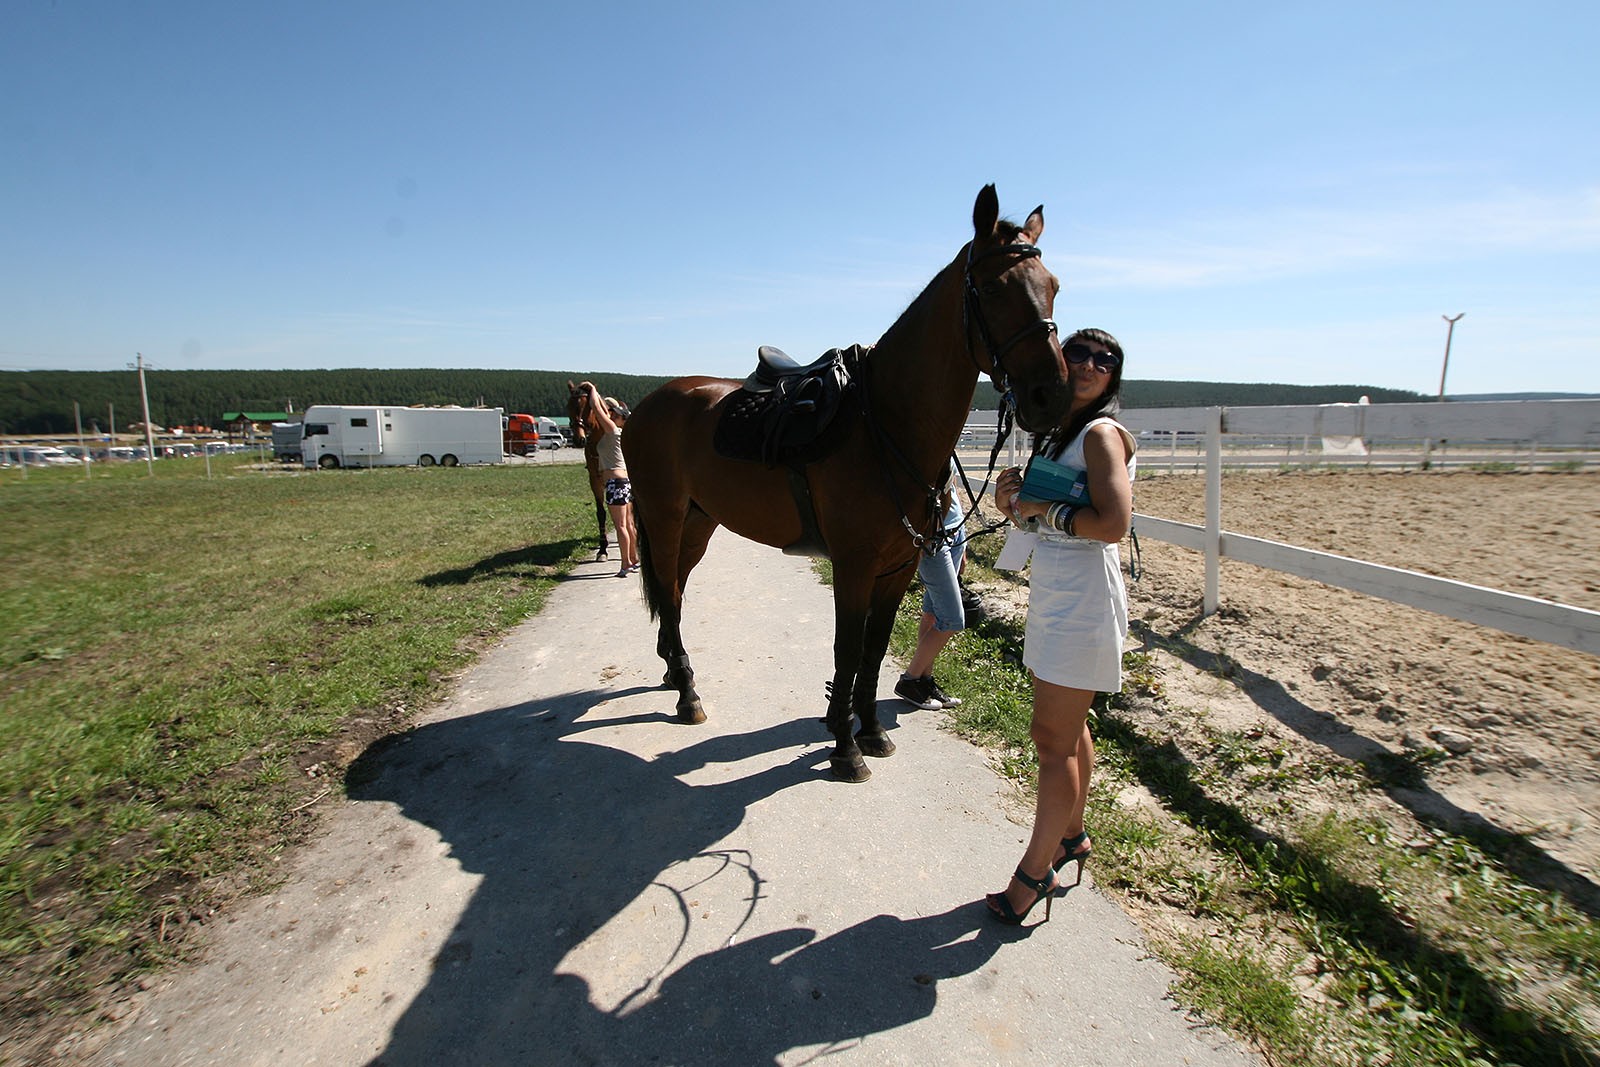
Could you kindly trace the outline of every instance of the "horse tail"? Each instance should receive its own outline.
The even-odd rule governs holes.
[[[636,515],[635,534],[640,563],[640,572],[644,597],[651,621],[658,620],[662,605],[666,602],[666,592],[661,585],[654,568],[648,535],[643,524],[638,522]]]

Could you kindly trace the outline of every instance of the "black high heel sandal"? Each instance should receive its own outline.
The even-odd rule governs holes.
[[[1042,899],[1045,903],[1045,916],[1042,922],[1049,922],[1051,902],[1060,886],[1052,869],[1048,880],[1032,878],[1019,867],[1014,874],[1015,879],[1036,892],[1036,898],[1019,914],[1011,905],[1004,892],[988,894],[986,899],[989,912],[994,919],[1007,925],[1020,926],[1033,909]]]
[[[1076,861],[1078,865],[1077,872],[1077,882],[1081,883],[1084,863],[1092,856],[1092,845],[1089,841],[1086,830],[1070,838],[1063,838],[1061,843],[1065,851],[1063,857],[1052,864],[1052,869],[1058,873],[1069,863]],[[1078,853],[1079,847],[1086,844],[1091,846]]]

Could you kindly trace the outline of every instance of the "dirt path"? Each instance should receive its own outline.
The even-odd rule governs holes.
[[[803,561],[719,532],[686,601],[685,634],[710,720],[692,728],[676,722],[636,582],[615,580],[613,563],[580,565],[537,618],[516,629],[410,730],[371,747],[349,769],[350,799],[330,802],[324,832],[292,859],[283,887],[215,919],[198,962],[173,971],[64,1053],[69,1062],[103,1065],[568,1063],[903,1064],[947,1063],[1250,1067],[1261,1062],[1229,1037],[1196,1025],[1164,998],[1173,975],[1150,956],[1130,919],[1086,881],[1057,901],[1047,926],[1019,931],[990,922],[980,900],[1015,864],[1026,829],[1006,820],[1014,793],[973,747],[892,697],[893,667],[880,675],[881,712],[900,750],[860,786],[828,780],[828,740],[818,721],[832,638],[831,596]]]
[[[1379,746],[1392,752],[1440,749],[1415,803],[1434,806],[1433,814],[1458,820],[1480,816],[1494,827],[1523,836],[1582,879],[1600,881],[1600,658],[1243,564],[1222,562],[1220,613],[1198,621],[1204,566],[1201,554],[1146,539],[1144,577],[1131,587],[1134,624],[1155,650],[1174,704],[1204,706],[1244,730],[1276,719],[1292,738],[1357,758]],[[1223,529],[1592,609],[1600,609],[1600,474],[1409,473],[1245,473],[1224,479]],[[1136,493],[1137,511],[1188,522],[1203,522],[1203,477],[1177,474],[1140,480]]]

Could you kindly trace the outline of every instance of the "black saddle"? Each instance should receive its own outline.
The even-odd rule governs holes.
[[[723,399],[713,442],[714,449],[725,458],[791,466],[808,464],[824,457],[848,434],[857,405],[843,403],[856,385],[855,368],[867,350],[860,346],[830,350],[808,365],[801,365],[775,347],[761,346],[756,369],[745,379],[740,389]]]
[[[802,365],[777,347],[764,345],[758,348],[758,359],[756,369],[744,379],[742,388],[750,392],[760,394],[772,391],[791,379],[819,376],[831,369],[838,362],[842,349],[831,349],[810,364]]]

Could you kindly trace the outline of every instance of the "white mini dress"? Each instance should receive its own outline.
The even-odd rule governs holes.
[[[1128,627],[1128,608],[1118,545],[1041,529],[1030,563],[1029,605],[1025,633],[1023,663],[1040,679],[1061,686],[1100,692],[1118,692],[1122,683],[1121,658]],[[1127,467],[1130,484],[1136,473],[1135,440],[1127,430],[1109,416],[1092,420],[1055,461],[1069,468],[1085,470],[1084,441],[1089,428],[1108,423],[1118,428],[1129,450]]]

